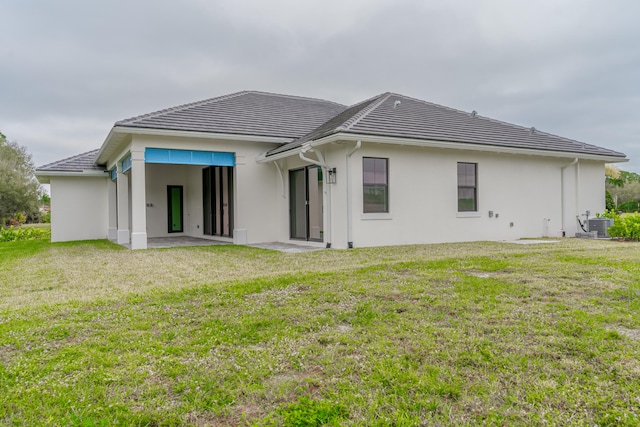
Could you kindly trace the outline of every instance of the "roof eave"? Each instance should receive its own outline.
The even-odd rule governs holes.
[[[410,146],[478,151],[508,154],[515,154],[567,158],[576,158],[587,160],[603,161],[609,163],[620,163],[630,161],[626,156],[601,155],[564,151],[520,148],[457,142],[381,136],[340,132],[312,141],[306,142],[300,146],[287,151],[268,156],[266,151],[256,158],[257,163],[265,163],[278,160],[298,154],[305,147],[315,147],[339,141],[351,141],[355,142],[359,140],[368,142]]]
[[[102,178],[106,178],[110,176],[105,172],[108,171],[94,170],[80,170],[66,171],[44,170],[36,170],[34,174],[37,179],[40,183],[46,184],[50,183],[50,177],[81,177]]]
[[[196,138],[219,139],[235,141],[254,142],[278,144],[285,144],[290,142],[295,138],[275,137],[245,134],[235,134],[192,131],[131,127],[129,126],[114,126],[105,140],[96,158],[96,164],[105,164],[109,159],[110,154],[116,151],[121,151],[126,143],[126,135],[145,135],[190,138]],[[117,147],[110,146],[117,143]]]

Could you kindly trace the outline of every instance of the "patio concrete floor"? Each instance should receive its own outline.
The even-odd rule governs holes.
[[[224,241],[184,236],[176,236],[174,237],[159,237],[147,239],[147,248],[152,249],[178,247],[199,246],[228,245],[233,243]],[[266,242],[268,243],[252,244],[247,246],[290,253],[296,253],[322,250],[325,248],[319,247],[278,242]],[[130,249],[130,244],[125,244],[124,246]]]

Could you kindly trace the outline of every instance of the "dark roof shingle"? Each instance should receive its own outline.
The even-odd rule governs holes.
[[[50,163],[36,169],[37,172],[47,172],[51,171],[60,172],[73,172],[96,171],[104,171],[106,167],[102,166],[96,165],[95,160],[99,150],[97,149],[91,151]]]
[[[489,146],[565,152],[620,157],[626,157],[622,153],[535,130],[495,120],[397,94],[386,93],[349,108],[338,116],[302,137],[268,152],[267,157],[302,146],[304,143],[333,134],[344,133],[460,143]]]
[[[363,101],[348,108],[336,116],[302,137],[269,151],[269,155],[271,155],[290,150],[300,146],[305,142],[312,141],[348,128],[348,126],[360,117],[367,113],[370,109],[375,107],[387,94],[383,94]]]
[[[487,146],[596,155],[618,158],[626,158],[624,154],[612,150],[476,115],[401,95],[387,92],[349,107],[325,100],[253,91],[244,91],[237,93],[179,106],[119,121],[114,126],[152,129],[194,131],[222,134],[233,134],[283,138],[290,141],[268,152],[267,157],[301,147],[305,143],[336,134],[350,134],[429,141],[461,143],[478,146]],[[58,171],[65,172],[103,171],[105,167],[94,164],[100,149],[88,152],[39,167],[36,172]]]
[[[221,133],[287,138],[297,138],[302,136],[343,111],[347,107],[333,102],[317,99],[253,91],[245,91],[179,106],[116,122],[115,126]]]

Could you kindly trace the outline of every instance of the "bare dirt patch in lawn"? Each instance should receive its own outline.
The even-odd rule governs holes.
[[[615,331],[624,336],[631,339],[636,340],[640,340],[640,329],[634,329],[626,328],[622,326],[614,325],[609,325],[609,329]]]

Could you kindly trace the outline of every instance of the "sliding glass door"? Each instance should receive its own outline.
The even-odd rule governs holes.
[[[317,166],[310,166],[303,168],[289,171],[290,215],[290,238],[313,241],[323,241],[323,184],[322,169]]]
[[[227,166],[211,166],[203,169],[203,210],[204,216],[203,221],[204,227],[203,231],[205,235],[232,237],[233,233],[233,167]]]

